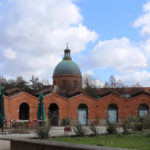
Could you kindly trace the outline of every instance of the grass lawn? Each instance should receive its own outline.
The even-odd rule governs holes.
[[[139,132],[135,132],[128,135],[124,135],[120,134],[116,135],[106,135],[94,137],[68,137],[58,138],[50,139],[50,141],[54,141],[67,142],[72,143],[85,144],[89,145],[106,146],[116,147],[132,149],[143,150],[150,150],[150,131],[146,130],[148,131]]]

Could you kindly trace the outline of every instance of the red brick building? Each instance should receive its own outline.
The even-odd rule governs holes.
[[[52,124],[57,125],[61,125],[63,121],[69,119],[71,123],[78,121],[84,125],[90,122],[96,121],[97,123],[101,125],[105,124],[108,119],[111,122],[117,123],[124,119],[130,118],[132,117],[143,116],[149,113],[150,103],[150,95],[147,87],[147,92],[141,92],[135,96],[126,98],[119,95],[111,92],[102,97],[96,99],[92,97],[86,95],[82,93],[76,95],[68,98],[63,97],[54,92],[46,95],[44,95],[44,106],[46,118],[50,117]],[[18,92],[10,96],[4,96],[6,119],[8,120],[12,119],[19,120],[36,120],[37,118],[38,98],[25,92]],[[70,56],[70,50],[67,48],[65,51],[65,55],[63,59],[56,67],[53,75],[54,85],[59,89],[63,91],[68,90],[76,91],[81,90],[81,82],[82,78],[81,73],[79,68],[72,60]]]

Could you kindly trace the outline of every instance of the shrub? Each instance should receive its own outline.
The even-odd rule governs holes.
[[[140,122],[138,122],[134,124],[134,130],[137,131],[142,131],[143,129],[143,124]]]
[[[123,134],[129,134],[130,124],[129,120],[125,120],[122,122]]]
[[[49,138],[50,124],[45,122],[41,122],[37,127],[35,130],[35,131],[40,139],[44,139]]]
[[[96,127],[96,125],[95,127],[92,123],[90,126],[90,130],[91,130],[94,136],[100,135],[99,134],[99,133]]]
[[[142,121],[143,125],[143,128],[146,129],[150,129],[150,115],[148,115],[144,117]]]
[[[107,130],[108,134],[117,134],[117,129],[116,125],[109,122],[107,122]]]
[[[70,123],[69,119],[62,119],[61,124],[63,126],[68,126]]]
[[[149,115],[142,117],[138,117],[130,119],[130,121],[132,125],[132,129],[136,131],[142,131],[144,129],[150,129],[150,115]]]
[[[80,137],[85,135],[86,131],[86,129],[79,123],[77,123],[73,129],[76,135],[76,136],[80,136]]]

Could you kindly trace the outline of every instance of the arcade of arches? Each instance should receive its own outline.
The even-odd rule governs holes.
[[[68,119],[72,122],[74,122],[78,121],[83,125],[85,125],[92,121],[97,120],[99,124],[103,125],[105,124],[107,120],[113,123],[118,123],[124,119],[130,118],[133,117],[138,117],[136,116],[142,117],[148,114],[150,109],[150,96],[144,93],[141,94],[137,96],[130,98],[123,98],[117,95],[112,93],[105,96],[99,99],[95,99],[86,95],[82,94],[80,94],[70,98],[65,98],[60,96],[55,93],[50,93],[52,94],[44,95],[44,101],[43,99],[46,118],[47,120],[49,116],[50,121],[54,125],[61,125],[63,119]],[[38,98],[31,95],[25,92],[21,92],[11,97],[9,97],[5,96],[5,103],[6,119],[8,120],[12,119],[19,120],[37,120],[37,118]]]
[[[124,119],[138,116],[142,117],[149,114],[150,108],[150,93],[146,92],[142,92],[134,97],[122,97],[114,93],[109,93],[106,95],[97,99],[91,97],[81,93],[81,86],[82,78],[80,69],[76,63],[72,59],[70,55],[70,51],[67,47],[64,51],[64,57],[62,61],[56,66],[53,75],[54,91],[44,96],[43,100],[46,119],[50,119],[52,125],[61,125],[62,120],[68,119],[72,122],[79,121],[83,125],[85,125],[92,121],[97,121],[101,125],[106,124],[107,120],[113,123],[118,123]],[[37,120],[38,102],[39,104],[38,98],[28,93],[24,92],[20,92],[12,95],[13,96],[5,96],[4,101],[6,117],[7,120],[13,120],[11,119],[20,120]],[[56,93],[55,89],[66,90],[73,90],[70,92],[79,91],[77,95],[70,97],[71,98],[62,97]]]

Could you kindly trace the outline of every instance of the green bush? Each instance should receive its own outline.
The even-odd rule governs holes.
[[[43,122],[39,124],[35,130],[35,131],[40,139],[45,139],[49,138],[50,124],[45,122]]]
[[[62,119],[61,124],[63,126],[68,126],[70,123],[69,119]]]
[[[148,115],[144,117],[142,121],[143,127],[145,129],[150,129],[150,115]]]
[[[130,118],[130,122],[132,125],[132,129],[136,131],[142,131],[144,129],[150,129],[150,115],[149,115],[142,117]]]
[[[123,134],[126,134],[124,135],[131,133],[129,131],[130,127],[130,123],[129,120],[125,120],[122,122]]]
[[[108,134],[117,134],[117,126],[116,125],[109,122],[107,122],[107,130]]]
[[[134,125],[134,130],[137,131],[142,131],[143,129],[143,124],[140,122],[136,123]]]
[[[99,133],[96,127],[96,125],[95,127],[92,123],[90,126],[90,130],[91,130],[94,136],[100,135],[99,134]]]
[[[76,135],[76,136],[80,136],[80,137],[85,135],[86,131],[86,129],[79,123],[77,123],[73,129]]]

